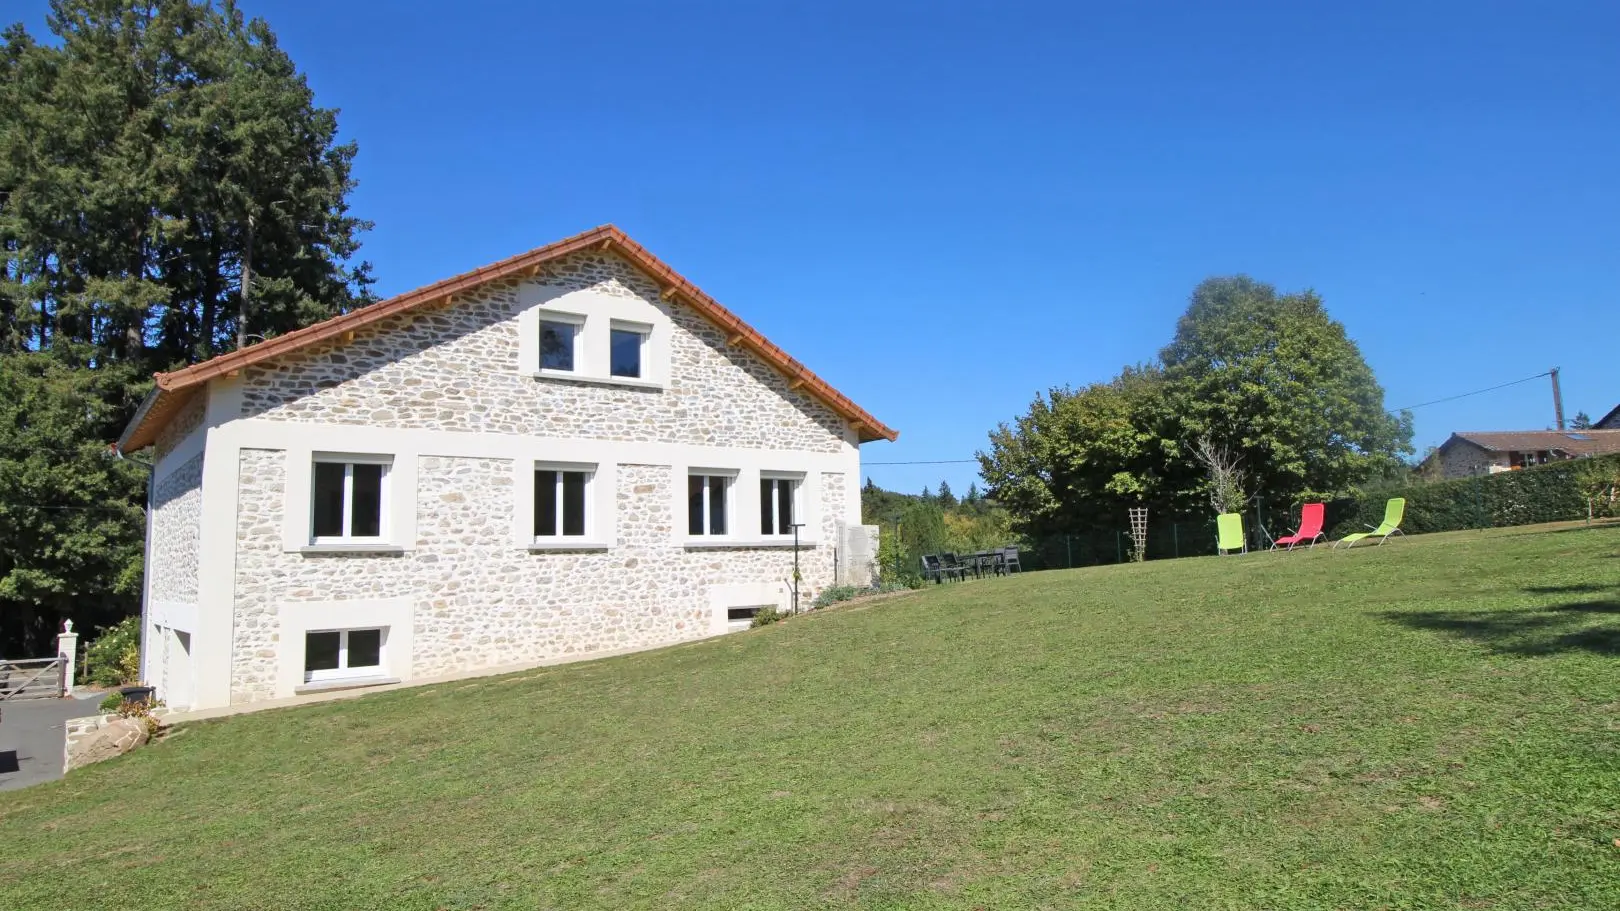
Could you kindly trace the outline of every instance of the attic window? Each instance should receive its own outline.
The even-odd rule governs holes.
[[[540,343],[540,369],[573,372],[578,369],[580,341],[583,333],[583,318],[568,314],[548,314],[539,324]]]
[[[1589,441],[1593,438],[1585,434],[1579,433],[1568,433],[1564,435],[1572,440],[1581,441]]]

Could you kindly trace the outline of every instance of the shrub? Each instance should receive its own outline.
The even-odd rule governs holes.
[[[843,601],[847,601],[868,590],[849,585],[835,585],[827,588],[817,595],[812,604],[813,609],[823,608]]]
[[[103,686],[113,686],[137,683],[139,678],[140,617],[131,616],[110,627],[105,628],[87,648],[85,658],[86,674],[90,683]]]
[[[1590,477],[1620,470],[1620,455],[1598,458],[1567,461],[1522,470],[1423,484],[1396,486],[1366,491],[1356,497],[1335,502],[1329,509],[1331,536],[1335,538],[1381,522],[1387,498],[1406,497],[1407,505],[1402,527],[1408,534],[1586,519],[1591,500]]]
[[[781,613],[773,606],[769,605],[760,608],[755,614],[751,623],[751,628],[756,628],[772,624],[777,622],[783,618]]]
[[[141,720],[147,729],[149,737],[154,736],[160,731],[161,724],[157,717],[153,714],[153,710],[162,705],[161,701],[155,700],[123,700],[121,696],[120,704],[113,711],[122,718],[133,718]]]
[[[98,706],[99,711],[104,714],[113,713],[118,711],[125,701],[122,693],[114,691],[108,694],[101,701]]]

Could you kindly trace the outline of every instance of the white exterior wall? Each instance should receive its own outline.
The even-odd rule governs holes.
[[[199,597],[203,500],[202,482],[207,395],[198,395],[177,415],[159,436],[153,452],[143,599],[142,679],[158,687],[158,697],[180,706],[190,699],[192,676],[188,653],[180,645],[188,640]]]
[[[801,473],[801,603],[832,582],[840,522],[859,522],[859,453],[853,433],[839,417],[681,305],[660,300],[657,287],[612,255],[581,253],[530,281],[489,289],[443,309],[391,319],[362,331],[348,344],[306,352],[210,385],[208,397],[195,630],[195,708],[289,696],[302,684],[303,635],[306,630],[386,625],[385,674],[404,679],[574,654],[671,643],[724,631],[725,606],[788,605],[793,548],[758,535],[759,472]],[[311,552],[308,538],[311,455],[321,451],[389,455],[390,553]],[[652,324],[655,366],[646,381],[629,383],[536,377],[529,341],[542,308]],[[563,551],[531,547],[532,473],[535,461],[596,464],[596,523],[589,546]],[[687,540],[684,477],[697,467],[735,470],[731,541]]]

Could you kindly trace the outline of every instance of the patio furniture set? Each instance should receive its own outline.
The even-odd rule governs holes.
[[[925,555],[921,557],[923,579],[940,584],[946,581],[963,581],[969,577],[982,578],[987,575],[997,576],[1020,572],[1019,548],[1011,546],[993,550],[961,554],[947,552],[935,555]]]

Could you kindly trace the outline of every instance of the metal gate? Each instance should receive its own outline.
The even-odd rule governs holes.
[[[64,667],[67,659],[61,657],[40,659],[0,659],[0,700],[61,697],[64,693]]]

